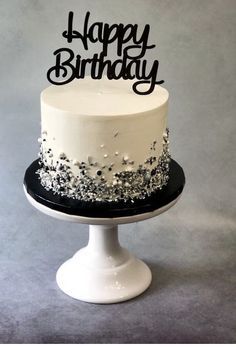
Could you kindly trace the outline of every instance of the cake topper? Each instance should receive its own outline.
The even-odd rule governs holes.
[[[148,40],[150,29],[150,25],[146,24],[141,34],[137,24],[111,24],[100,22],[89,24],[90,12],[86,13],[84,23],[83,32],[73,29],[73,12],[69,12],[68,19],[68,28],[62,34],[69,44],[75,39],[80,40],[85,50],[89,50],[89,45],[98,42],[102,44],[102,50],[100,54],[95,53],[92,58],[87,59],[83,59],[80,54],[75,54],[71,48],[60,48],[53,52],[56,58],[55,65],[47,71],[47,78],[52,84],[59,85],[67,84],[76,78],[83,79],[89,73],[92,79],[101,79],[105,73],[108,79],[121,79],[136,80],[132,87],[134,92],[140,95],[144,95],[152,93],[156,85],[164,83],[164,80],[157,80],[157,76],[159,65],[159,61],[155,59],[149,69],[147,61],[144,57],[147,51],[154,48],[155,44],[149,45]],[[109,51],[109,45],[113,43],[116,48],[117,59],[112,61],[107,58]],[[138,86],[146,83],[149,87],[145,90],[140,90]]]

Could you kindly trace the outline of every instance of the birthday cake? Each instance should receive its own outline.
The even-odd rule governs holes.
[[[168,183],[169,164],[170,160],[167,121],[168,93],[166,89],[156,86],[153,92],[147,95],[136,95],[132,89],[133,81],[121,79],[117,80],[109,80],[106,76],[99,80],[87,77],[82,80],[77,80],[65,85],[47,87],[41,94],[41,129],[39,161],[40,167],[37,171],[38,178],[45,189],[57,194],[82,201],[92,202],[96,201],[107,202],[129,201],[133,202],[138,199],[144,199],[164,187]]]

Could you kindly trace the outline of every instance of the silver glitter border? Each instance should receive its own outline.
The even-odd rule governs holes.
[[[41,167],[36,172],[40,180],[41,184],[46,190],[66,197],[83,201],[93,202],[97,201],[104,202],[108,202],[129,201],[133,202],[137,199],[144,199],[149,196],[154,192],[161,189],[167,184],[169,177],[169,165],[171,158],[169,151],[169,131],[168,127],[163,135],[163,149],[160,157],[156,159],[155,150],[156,140],[151,145],[149,149],[155,153],[147,158],[144,163],[139,165],[137,170],[127,170],[127,164],[134,164],[134,161],[131,161],[124,157],[122,163],[126,169],[118,172],[113,172],[113,183],[108,182],[103,175],[104,167],[95,162],[88,156],[88,162],[78,162],[67,158],[66,154],[62,153],[56,163],[56,165],[53,165],[53,154],[50,148],[46,150],[49,159],[47,160],[45,153],[46,141],[46,132],[42,132],[42,138],[38,138],[40,143],[39,163]],[[79,173],[76,177],[71,169],[71,165],[78,165]],[[96,177],[89,176],[89,171],[92,166],[96,166]],[[112,163],[106,168],[112,172]]]

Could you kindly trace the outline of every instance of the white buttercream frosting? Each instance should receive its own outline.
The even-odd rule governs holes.
[[[66,156],[71,173],[76,177],[81,177],[80,163],[87,163],[90,167],[86,174],[96,179],[98,171],[102,171],[100,175],[109,185],[118,184],[114,178],[116,172],[137,170],[142,165],[150,169],[156,165],[159,157],[163,154],[163,135],[167,126],[167,115],[168,91],[158,85],[152,94],[146,95],[138,95],[133,92],[132,87],[134,81],[112,80],[105,78],[101,80],[94,80],[88,77],[83,80],[77,80],[69,84],[61,86],[50,86],[41,93],[41,119],[43,140],[41,146],[43,158],[51,167],[56,167],[61,160]],[[152,156],[156,158],[152,164],[146,160]]]
[[[130,114],[135,114],[150,111],[159,107],[166,103],[168,99],[168,94],[167,90],[161,87],[157,86],[152,94],[144,95],[139,95],[134,93],[132,89],[133,80],[110,80],[105,77],[100,80],[96,80],[86,77],[85,79],[79,80],[75,80],[68,84],[60,86],[51,86],[45,89],[41,94],[41,99],[42,103],[62,111],[80,115],[109,116],[117,115],[118,116]],[[138,86],[140,90],[145,90],[146,84]]]

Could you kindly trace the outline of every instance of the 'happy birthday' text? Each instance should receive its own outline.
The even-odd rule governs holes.
[[[84,23],[83,33],[73,29],[73,12],[69,12],[68,23],[68,29],[62,33],[63,37],[70,43],[75,39],[79,39],[82,43],[85,50],[89,50],[89,43],[96,43],[98,42],[102,44],[102,50],[99,54],[95,53],[91,59],[82,59],[80,54],[75,55],[72,49],[68,48],[63,48],[57,49],[54,53],[56,60],[55,65],[48,70],[47,75],[48,80],[53,84],[60,85],[68,83],[75,79],[83,79],[88,73],[94,79],[101,79],[105,73],[109,79],[137,79],[133,85],[134,92],[141,95],[149,94],[153,91],[156,85],[164,83],[164,80],[157,81],[157,76],[159,65],[159,60],[154,60],[151,67],[149,67],[146,59],[143,59],[147,51],[155,47],[155,45],[148,45],[148,39],[150,28],[149,24],[145,25],[143,32],[138,34],[138,24],[114,24],[110,25],[106,23],[98,22],[89,25],[90,12],[87,12]],[[118,58],[112,61],[107,58],[109,51],[109,45],[115,45],[116,54]],[[139,90],[138,86],[142,84],[148,84],[148,90]]]

